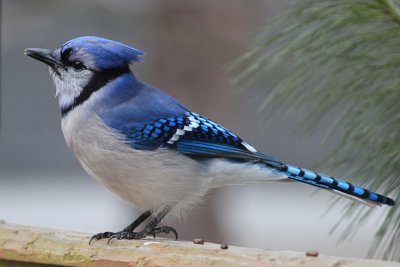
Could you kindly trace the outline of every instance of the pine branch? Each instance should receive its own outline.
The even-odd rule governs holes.
[[[339,129],[343,129],[345,133],[327,162],[332,172],[340,177],[354,177],[353,181],[400,200],[400,103],[400,4],[398,0],[327,0],[323,1],[311,0],[301,0],[291,7],[288,13],[273,21],[255,47],[234,64],[240,72],[236,81],[242,83],[258,97],[262,96],[264,100],[260,105],[260,109],[271,117],[272,113],[280,114],[284,112],[295,113],[303,112],[304,118],[302,129],[305,133],[314,129],[333,112],[337,117],[326,132],[326,140]],[[383,257],[400,260],[399,250],[400,238],[400,213],[397,208],[387,209],[386,217],[376,234],[375,242],[371,248],[371,255],[379,255],[383,253]],[[351,218],[352,223],[343,234],[343,238],[357,231],[358,226],[369,217],[371,210],[351,204],[345,210],[344,217]],[[264,84],[276,70],[285,68],[285,74],[277,84],[266,92],[257,85]]]

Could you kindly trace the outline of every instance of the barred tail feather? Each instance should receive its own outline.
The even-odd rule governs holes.
[[[388,197],[381,195],[345,181],[321,174],[305,169],[284,164],[279,170],[284,173],[291,179],[300,182],[315,186],[323,189],[328,190],[339,195],[358,201],[370,206],[383,205],[387,205],[391,206],[395,205],[395,201]]]

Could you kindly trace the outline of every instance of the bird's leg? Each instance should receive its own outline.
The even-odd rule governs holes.
[[[122,230],[121,232],[133,232],[134,229],[138,226],[151,215],[151,211],[149,210],[142,214],[133,222]],[[92,236],[89,241],[89,246],[93,240],[98,240],[106,238],[108,239],[109,238],[118,233],[110,232],[102,232],[104,233],[99,233],[95,235]]]
[[[108,242],[115,238],[119,240],[124,239],[130,240],[133,239],[140,239],[144,238],[150,234],[154,236],[159,233],[164,233],[169,234],[170,232],[174,233],[175,237],[176,240],[178,236],[177,233],[175,229],[169,226],[166,226],[156,227],[160,222],[167,214],[167,213],[171,211],[172,207],[170,206],[165,206],[157,215],[154,219],[150,221],[148,225],[146,225],[144,229],[138,232],[126,231],[122,231],[114,234],[109,237]]]

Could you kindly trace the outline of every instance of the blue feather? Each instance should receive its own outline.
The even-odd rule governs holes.
[[[127,65],[135,61],[142,61],[145,53],[137,49],[128,46],[118,42],[94,36],[83,36],[71,40],[66,43],[61,49],[61,54],[68,50],[72,52],[79,54],[81,58],[83,53],[84,53],[90,56],[98,69],[109,69],[122,67]]]
[[[110,127],[128,137],[133,133],[143,129],[147,125],[151,125],[157,120],[163,117],[173,117],[182,116],[187,113],[187,108],[168,95],[156,88],[138,80],[132,75],[125,75],[109,83],[105,87],[100,93],[104,94],[102,98],[96,104],[93,108],[103,121]]]
[[[351,184],[351,183],[325,175],[316,173],[312,171],[297,167],[285,164],[285,166],[280,171],[287,175],[290,179],[318,187],[330,190],[334,190],[363,199],[366,199],[373,202],[392,206],[395,205],[395,201],[387,197],[368,190],[359,186]]]

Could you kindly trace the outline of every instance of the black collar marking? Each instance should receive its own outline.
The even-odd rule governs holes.
[[[69,106],[61,109],[62,118],[63,117],[76,107],[80,105],[87,100],[88,100],[91,95],[111,81],[122,75],[130,72],[129,66],[124,66],[126,67],[116,68],[110,69],[105,71],[95,72],[93,76],[87,85],[83,89],[81,93],[75,98],[73,103]]]

